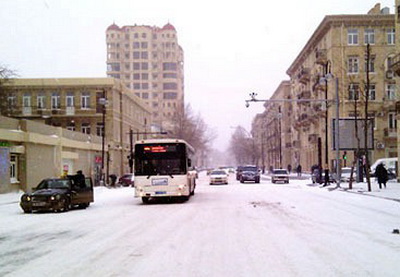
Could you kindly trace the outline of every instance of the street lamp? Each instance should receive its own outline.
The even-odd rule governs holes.
[[[323,82],[325,85],[325,164],[324,169],[325,175],[324,182],[324,186],[327,186],[329,182],[329,169],[328,148],[328,81],[331,77],[332,79],[331,68],[331,62],[328,60],[324,65],[324,75],[325,76],[321,77],[320,82]]]
[[[105,146],[105,123],[106,107],[108,103],[108,101],[106,97],[106,92],[103,88],[103,93],[101,98],[98,99],[98,104],[102,106],[102,151],[101,168],[101,172],[100,179],[101,185],[104,185],[104,179],[105,181],[104,174],[104,166]]]

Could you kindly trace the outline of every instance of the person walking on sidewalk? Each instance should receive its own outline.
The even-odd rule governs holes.
[[[385,189],[386,187],[386,183],[388,180],[388,173],[386,169],[383,164],[384,163],[380,163],[376,168],[375,173],[379,186],[380,189],[382,189],[382,183],[384,187]]]

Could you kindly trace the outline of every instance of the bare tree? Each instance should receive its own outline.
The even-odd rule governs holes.
[[[4,85],[12,78],[17,76],[16,72],[3,65],[0,64],[0,113],[3,115],[8,115],[11,107],[9,105],[8,97],[9,95],[7,87]]]
[[[230,146],[229,148],[235,158],[235,159],[238,164],[255,164],[259,155],[254,138],[241,126],[237,126],[234,133],[231,138],[230,142]]]
[[[216,136],[213,130],[210,129],[204,121],[200,114],[194,114],[190,105],[191,104],[186,104],[186,105],[176,109],[173,116],[171,118],[172,124],[172,128],[169,132],[169,136],[174,138],[183,139],[193,146],[196,150],[202,152],[210,150],[210,145]]]

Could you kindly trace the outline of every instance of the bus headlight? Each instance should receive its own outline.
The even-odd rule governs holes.
[[[178,189],[181,190],[185,189],[186,185],[178,185]]]

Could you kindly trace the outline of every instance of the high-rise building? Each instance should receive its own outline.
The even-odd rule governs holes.
[[[168,130],[170,125],[171,119],[179,108],[183,108],[184,98],[184,76],[183,63],[184,57],[182,47],[178,44],[177,33],[173,25],[169,23],[162,27],[139,25],[119,27],[115,24],[110,25],[106,31],[107,55],[107,75],[121,80],[126,87],[133,93],[143,99],[146,104],[150,107],[152,114],[151,123],[154,130]]]

